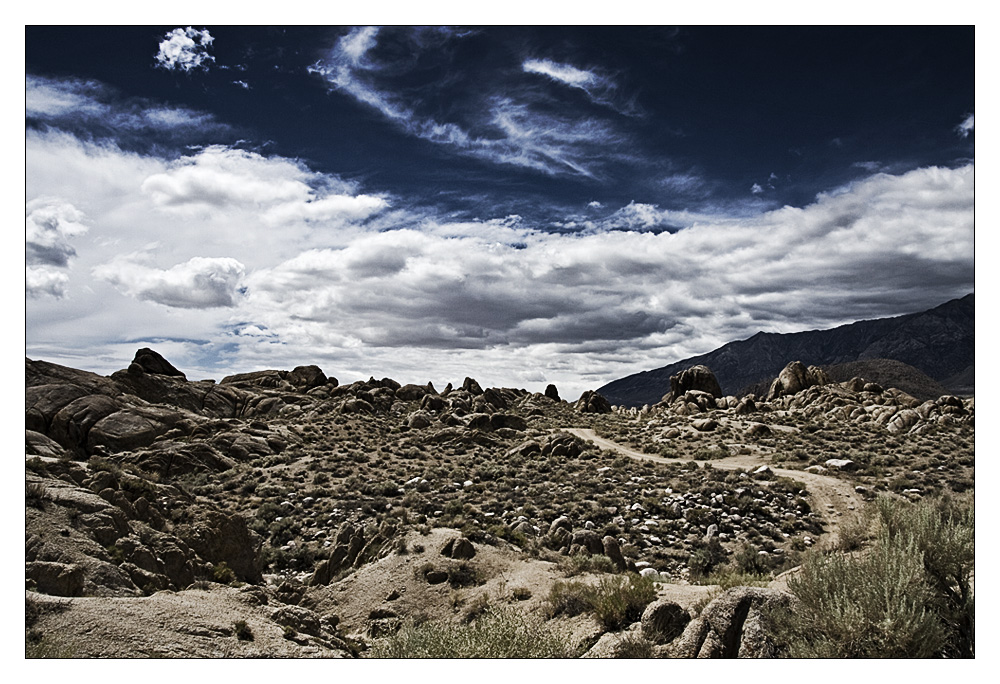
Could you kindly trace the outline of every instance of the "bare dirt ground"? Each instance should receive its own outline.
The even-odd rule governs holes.
[[[838,542],[841,522],[851,519],[855,513],[861,509],[862,502],[851,483],[832,477],[799,470],[789,470],[766,464],[776,475],[797,480],[805,484],[815,510],[822,515],[827,531],[823,543],[832,546]],[[669,458],[642,453],[597,435],[592,428],[566,428],[565,431],[592,442],[600,448],[618,453],[633,459],[664,463],[696,464],[700,467],[708,463],[712,467],[726,470],[753,469],[765,464],[755,454],[741,455],[709,461],[700,461],[688,459]]]

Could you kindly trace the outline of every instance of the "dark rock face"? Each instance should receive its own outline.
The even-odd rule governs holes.
[[[722,390],[715,375],[707,366],[697,365],[686,369],[676,375],[670,377],[670,392],[663,397],[663,401],[672,402],[686,393],[693,390],[707,393],[716,398],[723,397]]]
[[[825,366],[867,359],[893,359],[917,368],[955,393],[974,393],[974,385],[975,333],[975,302],[973,293],[926,311],[897,317],[863,321],[827,330],[782,334],[761,332],[745,340],[731,342],[709,353],[693,357],[656,369],[639,373],[608,383],[597,390],[616,405],[639,407],[659,401],[670,377],[693,365],[701,364],[712,368],[725,394],[737,394],[744,388],[773,379],[790,360],[799,359],[806,364]],[[962,389],[954,388],[948,383],[958,383]]]
[[[186,379],[185,375],[171,364],[158,353],[153,350],[146,348],[142,348],[137,351],[130,367],[133,365],[137,366],[142,371],[148,373],[177,377],[182,379]]]
[[[295,367],[287,376],[288,381],[295,387],[301,391],[307,391],[323,385],[327,383],[328,379],[322,370],[316,365],[308,365]]]
[[[543,395],[556,401],[561,401],[557,388],[554,384],[548,384]]]
[[[673,601],[661,599],[647,606],[642,616],[641,623],[642,634],[646,639],[655,644],[667,644],[682,634],[687,624],[692,620],[689,612]]]
[[[576,410],[585,413],[611,413],[612,407],[609,401],[600,394],[592,390],[587,390],[581,396],[575,405]]]

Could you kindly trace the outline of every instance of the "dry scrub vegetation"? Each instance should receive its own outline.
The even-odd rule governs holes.
[[[645,409],[598,412],[525,390],[482,388],[468,378],[462,388],[444,392],[376,380],[340,387],[330,383],[304,391],[243,383],[239,400],[268,410],[222,419],[194,412],[148,443],[116,448],[66,443],[51,416],[26,438],[26,653],[31,656],[96,655],[72,635],[45,594],[61,596],[71,612],[81,596],[154,598],[200,590],[207,597],[232,592],[258,613],[226,613],[213,635],[232,642],[225,653],[402,657],[574,657],[580,655],[684,655],[686,646],[657,643],[641,631],[644,611],[671,595],[700,630],[699,612],[736,587],[786,587],[796,600],[789,609],[761,611],[770,635],[760,654],[803,656],[972,656],[973,565],[974,401],[952,399],[922,408],[893,394],[814,388],[743,411],[725,400],[695,409],[681,401]],[[873,418],[889,410],[927,414],[899,431]],[[188,388],[182,381],[153,378],[164,397]],[[48,367],[38,388],[68,381]],[[583,439],[569,430],[588,430],[613,444]],[[885,597],[883,613],[872,613],[874,596]],[[692,653],[704,652],[712,638],[701,636]],[[212,654],[195,643],[187,655]]]

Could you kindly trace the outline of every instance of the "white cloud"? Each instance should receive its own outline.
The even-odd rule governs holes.
[[[214,62],[214,57],[207,53],[214,39],[207,29],[200,31],[189,26],[185,28],[177,28],[167,33],[164,39],[159,45],[159,50],[155,57],[157,66],[167,69],[176,69],[188,72],[197,68],[207,69],[210,62]]]
[[[185,214],[220,213],[237,209],[257,212],[267,225],[285,224],[296,221],[328,221],[354,222],[363,220],[387,207],[389,202],[379,197],[349,194],[350,186],[329,177],[314,173],[296,161],[285,158],[267,158],[253,152],[213,145],[192,156],[184,157],[172,163],[167,171],[146,177],[141,187],[157,206],[169,211]]]
[[[571,65],[558,63],[548,60],[529,59],[522,64],[523,71],[530,73],[535,73],[543,75],[572,87],[588,90],[588,86],[600,84],[601,80],[594,72],[579,69]]]
[[[56,197],[38,197],[26,203],[25,251],[26,255],[26,295],[33,297],[46,295],[59,298],[65,296],[69,277],[66,271],[69,267],[71,258],[76,257],[76,251],[71,244],[71,238],[85,234],[88,230],[83,213],[71,204]]]
[[[229,128],[218,122],[210,115],[179,106],[171,106],[141,98],[124,98],[115,90],[97,82],[70,78],[61,79],[26,75],[26,117],[40,120],[49,126],[66,130],[86,130],[89,136],[104,138],[114,137],[133,132],[171,136],[182,135],[229,134]]]
[[[634,103],[622,101],[617,95],[617,85],[611,77],[596,70],[580,69],[570,64],[560,63],[547,59],[527,59],[522,64],[522,70],[527,73],[533,73],[545,76],[561,84],[584,91],[590,100],[597,104],[609,107],[622,114],[631,115],[637,114]]]
[[[760,194],[764,192],[764,191],[763,187],[759,184],[758,183],[754,183],[751,188],[751,193],[754,194]]]
[[[82,143],[66,133],[27,131],[26,180],[29,198],[54,197],[80,214],[53,204],[26,205],[26,243],[51,248],[50,263],[72,263],[72,269],[41,263],[27,275],[27,355],[106,372],[124,367],[137,345],[171,350],[170,360],[194,377],[216,377],[231,372],[315,363],[342,380],[389,376],[401,381],[447,383],[472,374],[483,383],[539,389],[554,381],[567,398],[618,377],[703,352],[762,330],[789,332],[920,310],[971,290],[974,259],[974,167],[922,169],[901,175],[879,174],[818,197],[813,204],[739,218],[667,210],[637,201],[601,217],[589,211],[582,233],[552,234],[515,215],[462,223],[406,206],[405,197],[388,201],[296,161],[217,146],[172,161],[125,152],[109,143]]]
[[[114,258],[111,262],[94,268],[94,276],[108,282],[129,296],[175,308],[193,309],[235,306],[237,295],[237,290],[245,273],[245,266],[233,258],[216,258],[194,257],[167,270],[160,269],[141,263],[147,259],[141,253]]]
[[[969,114],[955,129],[958,135],[963,138],[967,138],[970,133],[974,132],[975,124],[974,114]]]

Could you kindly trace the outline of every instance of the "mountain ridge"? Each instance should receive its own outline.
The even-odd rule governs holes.
[[[716,376],[725,394],[737,394],[756,384],[773,379],[789,361],[799,360],[807,365],[828,366],[878,358],[895,360],[913,366],[951,391],[966,394],[974,394],[975,318],[974,292],[925,311],[879,319],[863,320],[829,329],[787,333],[760,332],[744,340],[730,342],[708,353],[687,358],[659,368],[634,374],[608,383],[596,390],[614,404],[625,406],[638,406],[657,403],[670,388],[670,376],[699,363],[708,366]]]

